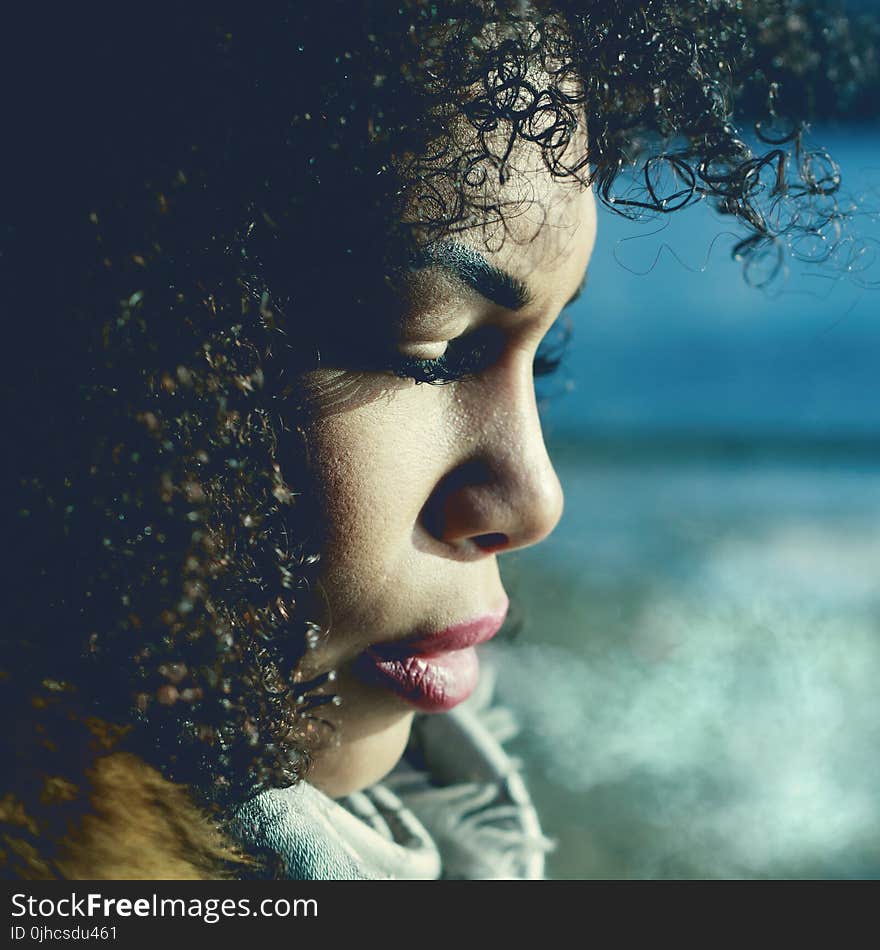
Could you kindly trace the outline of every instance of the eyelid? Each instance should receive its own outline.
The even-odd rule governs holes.
[[[414,342],[406,343],[401,345],[401,352],[406,358],[426,360],[433,360],[441,358],[446,352],[451,339],[443,341],[421,342]]]
[[[501,329],[485,324],[468,330],[459,336],[448,340],[443,353],[435,358],[423,358],[401,355],[400,359],[389,365],[388,369],[400,378],[411,378],[417,382],[440,383],[454,382],[479,375],[493,363],[503,349],[506,337]]]
[[[424,348],[436,348],[441,350],[425,357],[426,359],[439,358],[449,345],[480,331],[481,326],[458,314],[451,316],[447,314],[440,319],[428,322],[428,326],[422,325],[427,321],[417,321],[416,327],[410,327],[403,332],[399,345],[402,350],[416,350]],[[421,355],[408,353],[406,355],[416,357]]]
[[[437,316],[433,319],[429,319],[419,316],[404,323],[401,329],[401,339],[403,343],[415,345],[420,344],[438,344],[445,343],[467,334],[475,323],[460,313],[453,314],[445,313]]]
[[[405,324],[402,328],[402,338],[397,345],[398,357],[385,363],[385,371],[404,379],[408,378],[420,383],[438,383],[453,382],[479,375],[487,369],[498,356],[510,338],[510,329],[493,322],[474,321],[466,317],[446,313],[441,321],[413,320],[408,333]],[[557,368],[570,336],[570,326],[566,325],[569,310],[579,294],[563,306],[553,324],[543,335],[537,347],[533,363],[535,376],[547,375]],[[432,339],[418,339],[419,331],[432,336],[439,329],[445,332]],[[449,333],[456,322],[461,329],[457,334]],[[437,348],[436,352],[425,353],[425,349]],[[434,322],[434,328],[424,326]]]

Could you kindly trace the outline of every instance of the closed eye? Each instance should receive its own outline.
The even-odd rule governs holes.
[[[477,376],[488,368],[500,357],[505,345],[505,333],[496,326],[488,325],[471,332],[450,340],[444,353],[439,358],[423,359],[412,357],[397,357],[387,369],[399,377],[412,379],[417,383],[443,384]],[[570,342],[572,334],[572,324],[566,308],[542,340],[533,362],[533,376],[537,378],[549,376],[558,370]]]
[[[445,352],[439,357],[432,359],[398,356],[386,368],[400,378],[411,378],[417,383],[443,384],[477,376],[495,362],[504,350],[505,334],[499,327],[487,325],[448,341]]]

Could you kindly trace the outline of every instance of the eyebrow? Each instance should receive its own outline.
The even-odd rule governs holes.
[[[457,242],[445,241],[431,243],[420,249],[410,263],[410,271],[432,267],[439,268],[460,283],[472,289],[488,300],[500,306],[513,311],[522,310],[533,298],[525,282],[490,263],[475,250]]]
[[[420,249],[410,262],[410,271],[433,267],[439,268],[462,284],[472,289],[488,300],[511,311],[521,310],[533,300],[532,295],[525,282],[490,263],[474,249],[454,241],[435,242]],[[588,276],[586,272],[580,285],[564,306],[568,306],[580,298],[586,286]]]

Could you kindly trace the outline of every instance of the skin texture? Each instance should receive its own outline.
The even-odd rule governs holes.
[[[10,46],[10,77],[32,75],[9,120],[23,141],[0,236],[12,276],[8,312],[32,316],[10,321],[5,382],[13,398],[5,429],[20,471],[9,502],[16,533],[0,665],[38,683],[48,676],[81,689],[110,721],[131,724],[142,753],[168,778],[191,785],[211,800],[299,782],[311,752],[308,690],[286,688],[323,610],[309,610],[318,549],[296,430],[302,427],[333,467],[356,463],[310,427],[308,408],[290,397],[302,369],[314,367],[315,350],[350,311],[341,346],[357,336],[381,342],[382,313],[373,291],[412,249],[397,242],[411,180],[423,194],[449,186],[442,198],[412,214],[434,238],[455,235],[482,249],[486,234],[467,231],[481,207],[496,210],[481,188],[509,166],[528,167],[515,143],[537,140],[560,175],[584,169],[584,149],[557,164],[579,108],[585,111],[596,200],[627,215],[661,215],[704,198],[747,229],[737,251],[758,281],[802,246],[853,249],[846,224],[851,214],[833,193],[841,177],[787,120],[809,117],[810,102],[839,117],[856,92],[875,105],[876,30],[845,20],[830,0],[707,4],[701,0],[595,4],[399,0],[389,5],[289,4],[144,18],[134,32],[124,16],[78,8],[50,32],[38,20],[7,32],[42,36],[43,66],[34,74],[27,42]],[[359,572],[338,578],[336,548],[363,541],[337,533],[322,549],[331,619],[327,662],[348,662],[343,643],[395,634],[368,594],[356,605]],[[341,358],[321,365],[347,382],[321,404],[330,430],[341,410],[366,419],[382,393],[391,412],[406,416],[400,401],[417,397],[392,378],[357,372]],[[414,477],[443,440],[420,446],[427,415],[395,456],[395,479],[408,464]],[[534,217],[516,207],[505,216],[525,268]],[[444,132],[459,121],[472,150],[445,149]],[[437,274],[417,291],[438,302],[450,287]],[[749,149],[751,118],[761,118],[769,140]],[[330,513],[345,500],[339,483],[322,491]],[[389,573],[391,599],[404,589],[410,578]],[[503,412],[504,399],[471,410]],[[450,386],[462,400],[475,386]],[[386,562],[368,546],[365,558]]]
[[[597,232],[593,191],[582,183],[554,181],[535,155],[523,153],[501,195],[513,208],[502,248],[488,249],[485,231],[473,228],[452,237],[526,285],[531,301],[515,313],[458,284],[434,266],[418,271],[407,283],[407,304],[398,346],[401,353],[432,360],[442,353],[447,340],[491,324],[503,330],[503,350],[487,369],[474,377],[443,385],[424,385],[378,373],[346,374],[353,396],[349,405],[334,403],[307,432],[309,452],[321,472],[320,504],[326,529],[320,585],[331,629],[312,654],[303,673],[309,675],[336,669],[334,689],[344,700],[328,714],[336,733],[315,756],[308,780],[332,796],[345,795],[378,780],[398,762],[408,738],[414,709],[392,691],[360,681],[351,665],[367,647],[428,633],[503,608],[506,598],[499,574],[498,556],[539,542],[555,528],[563,509],[562,491],[544,443],[534,395],[533,360],[540,342],[583,280]],[[312,382],[317,392],[325,381],[318,372]]]
[[[833,201],[834,173],[818,183],[795,126],[783,149],[792,159],[778,190],[755,167],[776,174],[776,138],[751,154],[738,141],[750,115],[767,117],[768,93],[780,117],[876,111],[876,24],[849,26],[830,0],[714,4],[666,0],[645,4],[500,3],[484,4],[399,0],[351,15],[344,5],[286,4],[147,17],[132,32],[129,13],[79,5],[47,31],[42,19],[7,23],[9,37],[40,36],[40,69],[33,70],[33,43],[8,43],[10,125],[28,147],[13,151],[0,240],[10,267],[5,383],[14,397],[4,425],[20,473],[9,499],[16,535],[0,654],[0,705],[7,723],[0,808],[0,868],[28,876],[180,878],[229,874],[236,859],[210,819],[185,810],[186,799],[236,801],[253,789],[299,782],[312,745],[297,730],[311,727],[264,672],[277,662],[285,679],[306,643],[306,590],[313,579],[311,520],[300,533],[292,499],[307,490],[284,396],[289,379],[266,354],[288,350],[263,291],[293,320],[290,351],[311,351],[304,327],[331,323],[335,260],[363,240],[375,251],[402,190],[377,174],[383,162],[423,154],[422,102],[433,103],[441,125],[477,96],[472,132],[521,115],[516,138],[541,133],[550,84],[535,64],[559,49],[551,40],[535,52],[526,30],[503,57],[479,39],[508,37],[491,26],[533,7],[543,25],[559,17],[575,40],[562,46],[567,75],[583,78],[597,198],[618,209],[661,214],[706,196],[750,228],[741,253],[807,234]],[[336,721],[335,739],[318,749],[312,780],[335,794],[365,785],[394,765],[409,729],[411,710],[393,694],[360,684],[350,671],[366,645],[431,630],[490,608],[500,595],[496,557],[548,533],[560,503],[536,429],[529,365],[537,337],[579,281],[590,235],[539,166],[512,178],[505,252],[487,250],[483,231],[457,230],[473,207],[473,167],[451,151],[445,175],[468,167],[460,216],[454,200],[434,220],[530,283],[534,304],[516,315],[483,304],[435,272],[412,281],[409,326],[397,346],[435,355],[444,338],[488,321],[504,328],[505,353],[474,381],[435,388],[333,365],[316,380],[320,419],[307,430],[326,523],[320,585],[331,630],[309,661],[317,673],[338,667],[343,707],[316,710]],[[123,726],[137,756],[69,736],[97,702],[111,727]],[[650,183],[672,182],[673,195],[647,187],[633,210],[615,174],[632,160]],[[30,738],[23,723],[54,696],[64,703]],[[339,253],[324,271],[326,237]],[[286,432],[295,464],[281,465]],[[834,242],[846,212],[833,207]],[[510,162],[523,170],[533,156],[517,153]],[[490,154],[507,157],[503,137]],[[568,127],[564,109],[551,125]]]

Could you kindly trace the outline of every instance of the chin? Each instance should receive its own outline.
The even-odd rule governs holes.
[[[315,752],[307,781],[331,797],[337,798],[362,790],[379,781],[389,773],[400,760],[408,742],[414,714],[409,711],[403,711],[394,716],[386,726],[348,740],[345,735],[345,721],[339,724],[339,735],[335,742]]]

